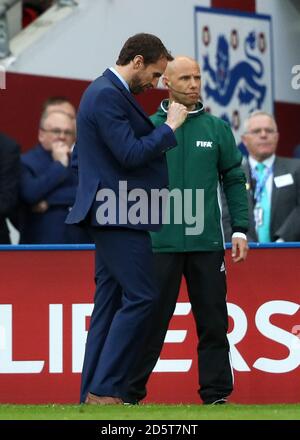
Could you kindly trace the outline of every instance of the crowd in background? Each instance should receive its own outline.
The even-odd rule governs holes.
[[[7,244],[11,242],[7,225],[7,219],[20,232],[19,244],[64,244],[91,243],[90,239],[82,228],[65,224],[65,219],[74,202],[78,180],[77,175],[71,165],[71,155],[76,136],[76,111],[74,105],[65,97],[51,97],[44,103],[39,123],[37,138],[37,144],[28,151],[22,154],[20,148],[15,141],[1,133],[0,140],[0,244]]]
[[[71,155],[76,137],[76,109],[67,97],[51,97],[43,104],[37,136],[37,144],[26,153],[21,154],[21,148],[16,141],[1,133],[0,138],[0,244],[11,244],[8,225],[12,225],[19,233],[19,244],[53,244],[90,243],[91,240],[83,229],[75,226],[65,225],[64,221],[74,202],[77,183],[77,175],[71,165]],[[277,144],[280,140],[275,118],[263,112],[258,112],[244,122],[244,132],[242,139],[247,151],[242,167],[246,175],[249,211],[249,222],[248,241],[253,242],[267,242],[300,241],[300,145],[295,146],[294,158],[283,158],[276,155]],[[223,221],[224,235],[227,242],[231,240],[232,228],[230,215],[224,198],[223,200]],[[262,215],[267,216],[268,227],[264,233],[260,231],[259,222]],[[257,163],[263,163],[266,169],[260,178],[257,169]]]

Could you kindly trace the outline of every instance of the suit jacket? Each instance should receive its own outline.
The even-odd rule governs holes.
[[[0,244],[10,244],[9,232],[6,223],[5,218],[12,214],[17,204],[18,198],[19,178],[20,156],[20,149],[17,143],[5,135],[0,132]]]
[[[39,144],[37,146],[21,156],[21,174],[20,197],[23,203],[20,215],[20,242],[28,244],[47,244],[86,243],[91,241],[86,235],[86,233],[76,228],[69,229],[65,224],[65,220],[70,208],[74,203],[77,184],[77,178],[74,174],[70,166],[65,167],[59,162],[53,160],[51,153],[47,151]],[[45,200],[49,206],[48,210],[43,213],[38,213],[33,211],[32,207],[43,200]]]
[[[67,223],[76,224],[85,220],[97,226],[95,218],[97,208],[101,202],[95,200],[97,192],[102,189],[112,190],[116,197],[116,210],[122,202],[122,194],[119,194],[119,181],[126,181],[128,191],[138,188],[144,190],[149,196],[151,189],[160,189],[168,186],[168,177],[166,160],[164,152],[170,148],[176,146],[176,139],[172,130],[165,123],[156,129],[147,115],[113,72],[107,69],[102,76],[96,79],[86,90],[81,100],[77,118],[77,140],[73,154],[75,164],[78,160],[79,184],[77,191],[75,204],[67,218]],[[132,224],[129,220],[120,222],[117,212],[116,222],[109,223],[137,229],[155,230],[159,229],[160,225],[142,224]],[[121,209],[128,212],[130,205],[124,196],[123,204]],[[151,210],[149,204],[149,219]]]
[[[271,201],[271,210],[270,229],[271,241],[276,241],[279,237],[286,241],[300,241],[300,160],[281,157],[276,156],[273,171],[273,181]],[[258,238],[256,232],[253,211],[255,202],[254,199],[255,182],[251,181],[251,176],[249,163],[247,160],[243,166],[246,176],[248,184],[249,227],[247,236],[249,241],[257,242]],[[231,229],[229,216],[225,206],[224,212],[223,223],[226,241],[231,241]],[[282,182],[282,186],[276,182],[276,177],[288,175]]]

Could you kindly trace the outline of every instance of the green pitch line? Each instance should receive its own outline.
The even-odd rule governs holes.
[[[192,405],[152,405],[126,406],[98,406],[76,405],[0,405],[0,420],[300,420],[300,403],[298,404],[254,405],[241,405],[231,404],[214,406]]]

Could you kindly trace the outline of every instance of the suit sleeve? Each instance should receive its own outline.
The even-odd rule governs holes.
[[[226,198],[225,211],[223,220],[223,224],[225,224],[227,237],[225,238],[229,239],[229,218],[230,221],[232,232],[242,232],[246,233],[248,229],[248,205],[246,187],[246,178],[244,172],[241,167],[242,156],[236,145],[233,135],[230,128],[227,124],[223,123],[222,124],[219,143],[220,147],[219,164],[219,169],[224,193]]]
[[[11,144],[8,148],[1,148],[0,153],[0,216],[8,216],[17,204],[18,200],[19,181],[20,169],[20,148],[16,143],[15,145]]]
[[[29,205],[33,205],[43,200],[47,200],[47,196],[68,177],[68,168],[63,166],[62,164],[55,160],[49,167],[46,172],[39,175],[36,175],[28,165],[22,161],[21,170],[21,182],[20,195],[23,201]]]
[[[102,89],[95,102],[96,106],[95,115],[98,131],[103,141],[108,147],[118,162],[125,168],[131,169],[142,166],[164,153],[169,149],[177,145],[177,142],[174,134],[170,127],[165,124],[149,130],[149,134],[139,137],[134,131],[128,115],[128,105],[118,90],[110,89]]]
[[[289,214],[286,219],[277,231],[275,231],[275,238],[281,238],[285,241],[289,242],[290,241],[300,241],[300,167],[298,167],[296,171],[293,175],[296,187],[296,203],[294,208]]]

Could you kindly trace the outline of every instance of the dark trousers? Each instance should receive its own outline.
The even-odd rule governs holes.
[[[96,290],[94,300],[94,307],[87,339],[82,375],[81,390],[81,402],[85,401],[88,392],[101,396],[111,396],[120,397],[127,401],[128,375],[141,349],[147,330],[147,324],[155,302],[158,297],[158,291],[153,282],[154,277],[153,256],[150,237],[148,232],[122,228],[106,228],[90,228],[90,232],[96,243],[96,257],[95,272]]]
[[[232,392],[233,386],[232,372],[229,357],[229,344],[227,339],[228,319],[226,300],[226,274],[224,268],[224,251],[219,251],[213,252],[166,253],[155,253],[155,270],[160,294],[158,303],[151,320],[152,328],[133,370],[130,382],[130,401],[140,400],[146,396],[146,383],[159,357],[167,330],[177,302],[182,275],[186,278],[189,297],[196,325],[198,338],[198,353],[199,393],[204,403],[210,403],[220,398],[224,398]]]

